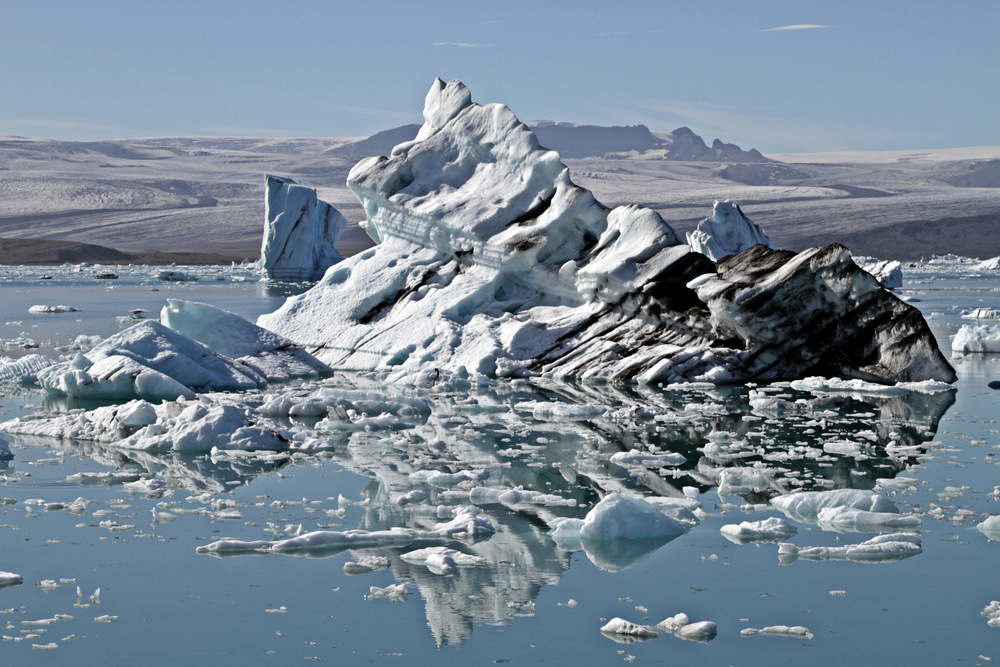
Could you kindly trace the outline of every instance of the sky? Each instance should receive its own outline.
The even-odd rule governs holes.
[[[1000,145],[1000,0],[663,1],[381,0],[0,0],[0,134],[80,141],[165,136],[359,137],[420,120],[424,97],[435,77],[463,80],[477,103],[506,103],[521,120],[553,120],[600,125],[645,125],[657,132],[688,126],[709,143],[715,138],[767,153],[851,150],[899,150]]]

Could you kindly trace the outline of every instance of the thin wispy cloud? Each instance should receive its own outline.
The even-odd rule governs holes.
[[[495,44],[472,43],[460,42],[435,42],[431,45],[435,47],[446,47],[469,48],[490,48],[495,47]]]
[[[758,31],[760,32],[791,31],[821,29],[831,28],[831,26],[815,24],[796,24],[792,25],[781,26]]]

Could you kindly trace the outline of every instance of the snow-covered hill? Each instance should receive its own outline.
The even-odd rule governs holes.
[[[840,240],[858,254],[902,259],[949,252],[985,258],[1000,255],[1000,147],[927,151],[769,156],[775,161],[744,161],[735,156],[714,160],[697,157],[706,150],[729,151],[720,141],[712,149],[680,129],[666,135],[630,128],[604,128],[603,134],[589,126],[535,123],[537,129],[565,127],[571,140],[563,157],[575,181],[589,189],[606,205],[640,203],[657,211],[680,232],[691,231],[718,199],[735,201],[781,247],[795,250]],[[126,251],[215,252],[233,258],[258,256],[264,221],[264,174],[290,176],[342,211],[351,224],[341,241],[341,251],[349,255],[371,243],[357,225],[365,215],[344,182],[359,155],[357,138],[217,138],[175,137],[93,142],[70,142],[0,137],[0,238],[54,239],[94,244]],[[379,133],[362,144],[365,153],[384,154],[416,127]],[[659,142],[654,149],[602,152],[608,144],[596,145],[613,134],[621,148],[623,136]],[[588,152],[585,139],[596,143]]]

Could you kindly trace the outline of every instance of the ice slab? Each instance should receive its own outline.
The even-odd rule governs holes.
[[[348,223],[342,214],[329,204],[318,199],[316,190],[296,184],[292,179],[267,175],[265,181],[265,223],[260,262],[263,274],[270,279],[286,281],[309,281],[319,279],[328,268],[343,259],[337,249],[337,244]]]

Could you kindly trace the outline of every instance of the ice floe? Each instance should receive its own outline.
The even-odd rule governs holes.
[[[889,513],[898,514],[899,510],[893,501],[872,491],[860,489],[838,489],[825,491],[812,491],[780,495],[772,498],[770,502],[790,518],[805,523],[817,523],[820,513],[825,509],[837,508],[862,510],[867,512],[880,514]],[[835,517],[828,515],[831,520]]]
[[[978,325],[965,324],[959,329],[952,340],[952,353],[1000,353],[1000,325],[990,325],[986,324]]]
[[[764,520],[753,522],[744,521],[738,524],[728,524],[721,527],[719,532],[730,541],[741,544],[752,542],[773,542],[789,538],[797,534],[797,529],[794,525],[779,517],[771,517]]]
[[[801,547],[788,543],[780,543],[779,548],[779,558],[784,565],[800,559],[814,561],[843,560],[867,563],[894,562],[914,556],[922,552],[920,535],[913,533],[892,533],[878,536],[862,543],[830,547]]]
[[[650,639],[658,637],[659,633],[651,626],[633,623],[619,617],[615,617],[608,621],[605,625],[601,627],[601,632],[610,635],[619,635],[626,636],[637,639]]]
[[[204,397],[196,401],[167,401],[155,406],[143,400],[136,400],[120,405],[103,406],[93,410],[50,417],[11,420],[0,424],[0,431],[14,434],[40,436],[52,438],[96,441],[127,449],[161,451],[168,450],[206,452],[214,450],[286,450],[315,451],[332,447],[331,443],[320,440],[297,428],[285,428],[244,404],[219,402]]]
[[[79,309],[71,306],[63,305],[33,305],[27,310],[31,313],[41,314],[48,313],[60,313],[79,312]]]

